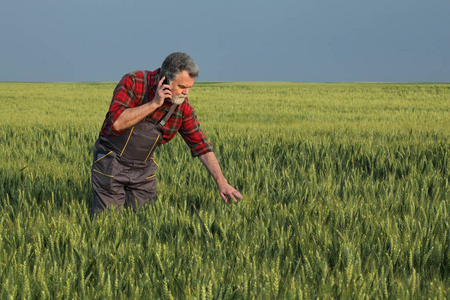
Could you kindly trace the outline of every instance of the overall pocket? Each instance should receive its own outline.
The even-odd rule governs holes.
[[[157,125],[146,122],[140,122],[133,128],[129,135],[129,138],[120,156],[128,160],[136,160],[144,162],[147,162],[151,157],[158,144],[162,141],[162,133],[160,129]]]
[[[115,154],[112,150],[106,153],[100,151],[96,153],[96,160],[93,162],[92,171],[107,177],[113,178],[113,171],[112,173],[115,158]]]

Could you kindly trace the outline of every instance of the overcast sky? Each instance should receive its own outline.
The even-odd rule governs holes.
[[[3,0],[0,11],[0,81],[61,81],[68,82],[91,81],[118,81],[125,73],[139,69],[153,70],[159,67],[166,56],[171,52],[180,51],[190,54],[200,66],[200,81],[271,81],[326,82],[368,81],[383,82],[450,82],[450,0],[271,0],[193,0],[189,1],[111,0]]]

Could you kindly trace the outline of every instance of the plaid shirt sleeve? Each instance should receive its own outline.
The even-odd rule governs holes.
[[[213,146],[207,139],[205,135],[201,129],[194,110],[187,100],[186,101],[183,106],[183,118],[181,126],[179,132],[186,143],[190,148],[192,157],[197,157],[207,153],[214,151]]]
[[[137,106],[141,104],[142,102],[144,86],[143,81],[143,75],[141,71],[137,71],[124,75],[120,81],[117,85],[114,91],[113,96],[110,107],[106,115],[104,123],[102,127],[102,131],[105,135],[110,136],[118,136],[125,131],[116,131],[113,127],[114,122],[118,119],[121,114],[125,109]]]

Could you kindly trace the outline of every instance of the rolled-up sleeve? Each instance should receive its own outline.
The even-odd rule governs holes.
[[[197,117],[193,108],[189,104],[183,113],[183,120],[179,132],[186,143],[190,147],[192,157],[197,157],[207,153],[214,151],[213,145],[208,141],[205,135],[201,129]]]

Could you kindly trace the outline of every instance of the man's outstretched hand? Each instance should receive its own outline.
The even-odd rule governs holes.
[[[225,180],[223,183],[218,183],[219,194],[224,201],[225,202],[227,202],[227,196],[235,202],[242,199],[243,197],[240,193],[239,191],[238,191],[233,187]]]

